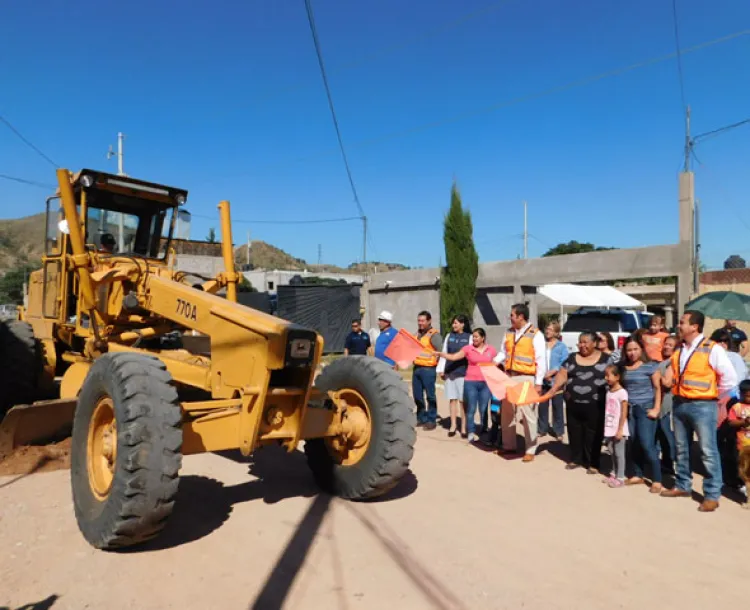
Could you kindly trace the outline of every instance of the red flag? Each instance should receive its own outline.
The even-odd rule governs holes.
[[[384,352],[385,356],[393,360],[400,368],[404,369],[411,365],[416,358],[423,352],[428,351],[434,351],[432,347],[426,348],[412,335],[403,329],[399,329],[398,333],[393,339]]]
[[[480,363],[480,370],[492,394],[496,399],[501,400],[505,398],[507,389],[510,379],[510,377],[502,371],[493,363]]]
[[[540,399],[540,397],[533,383],[528,381],[524,381],[508,387],[506,395],[507,400],[513,404],[519,406],[538,403]]]

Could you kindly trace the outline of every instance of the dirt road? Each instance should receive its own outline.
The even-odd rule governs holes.
[[[178,505],[166,531],[148,548],[122,553],[105,553],[91,549],[76,531],[67,470],[0,479],[0,608],[70,609],[261,608],[321,609],[446,608],[669,608],[738,607],[745,602],[745,542],[750,512],[725,499],[718,513],[700,514],[692,500],[659,498],[649,494],[645,487],[612,490],[580,471],[564,472],[559,450],[542,453],[533,464],[505,460],[438,431],[420,434],[411,474],[391,496],[377,503],[353,504],[317,495],[301,453],[290,456],[265,448],[251,460],[209,454],[185,458]]]

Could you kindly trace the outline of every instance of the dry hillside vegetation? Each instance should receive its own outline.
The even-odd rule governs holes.
[[[0,270],[6,270],[17,266],[27,261],[33,263],[39,262],[44,248],[45,226],[45,213],[32,216],[10,220],[0,220]]]

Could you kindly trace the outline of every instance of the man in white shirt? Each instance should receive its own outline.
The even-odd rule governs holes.
[[[541,394],[541,388],[547,368],[545,339],[542,333],[529,322],[529,307],[525,304],[516,304],[512,306],[510,315],[511,327],[493,362],[504,367],[506,374],[515,378],[518,382],[529,381],[534,383],[537,392]],[[538,444],[538,404],[525,405],[516,407],[504,398],[501,410],[502,454],[512,454],[517,452],[516,425],[518,415],[523,423],[525,439],[525,454],[522,461],[528,463],[534,460]]]
[[[697,435],[702,459],[706,474],[703,485],[704,500],[699,507],[700,512],[711,512],[718,508],[723,484],[721,466],[717,443],[718,397],[729,391],[738,384],[736,372],[723,347],[716,343],[705,339],[703,332],[705,318],[701,312],[688,310],[684,313],[679,324],[683,343],[672,357],[672,366],[667,369],[663,382],[665,388],[673,388],[673,416],[677,449],[676,484],[674,489],[661,491],[663,497],[691,497],[692,473],[690,462],[690,446],[694,433]]]

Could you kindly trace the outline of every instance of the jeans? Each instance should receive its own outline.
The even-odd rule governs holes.
[[[692,491],[692,474],[690,462],[690,447],[694,431],[697,436],[702,460],[706,473],[703,484],[704,499],[717,501],[720,497],[723,483],[721,467],[717,445],[717,430],[718,408],[716,401],[682,401],[675,397],[673,412],[676,444],[677,448],[676,487],[682,491]]]
[[[436,367],[427,367],[415,366],[413,371],[412,384],[413,396],[417,409],[417,424],[437,423],[436,378]],[[426,393],[427,404],[425,407],[424,397]]]
[[[486,424],[486,415],[491,396],[490,390],[485,381],[465,381],[464,386],[464,397],[467,408],[467,433],[470,435],[475,433],[475,414],[478,407],[480,416],[480,431]]]
[[[633,475],[639,478],[643,478],[646,467],[650,470],[652,481],[656,483],[661,483],[661,469],[656,441],[656,436],[658,425],[658,420],[649,418],[646,413],[653,408],[653,404],[642,405],[636,404],[629,404],[628,423],[630,431],[630,459]]]
[[[545,435],[550,431],[549,419],[550,401],[551,405],[553,418],[552,429],[553,433],[558,437],[562,437],[564,433],[564,416],[563,412],[564,404],[564,400],[562,394],[557,394],[549,401],[539,404],[538,411],[538,432],[539,436]],[[549,390],[551,386],[544,384],[543,391],[545,392]]]
[[[676,444],[671,422],[672,418],[671,413],[658,419],[657,436],[657,440],[661,450],[661,461],[662,469],[670,473],[674,472],[674,464],[676,460]]]

